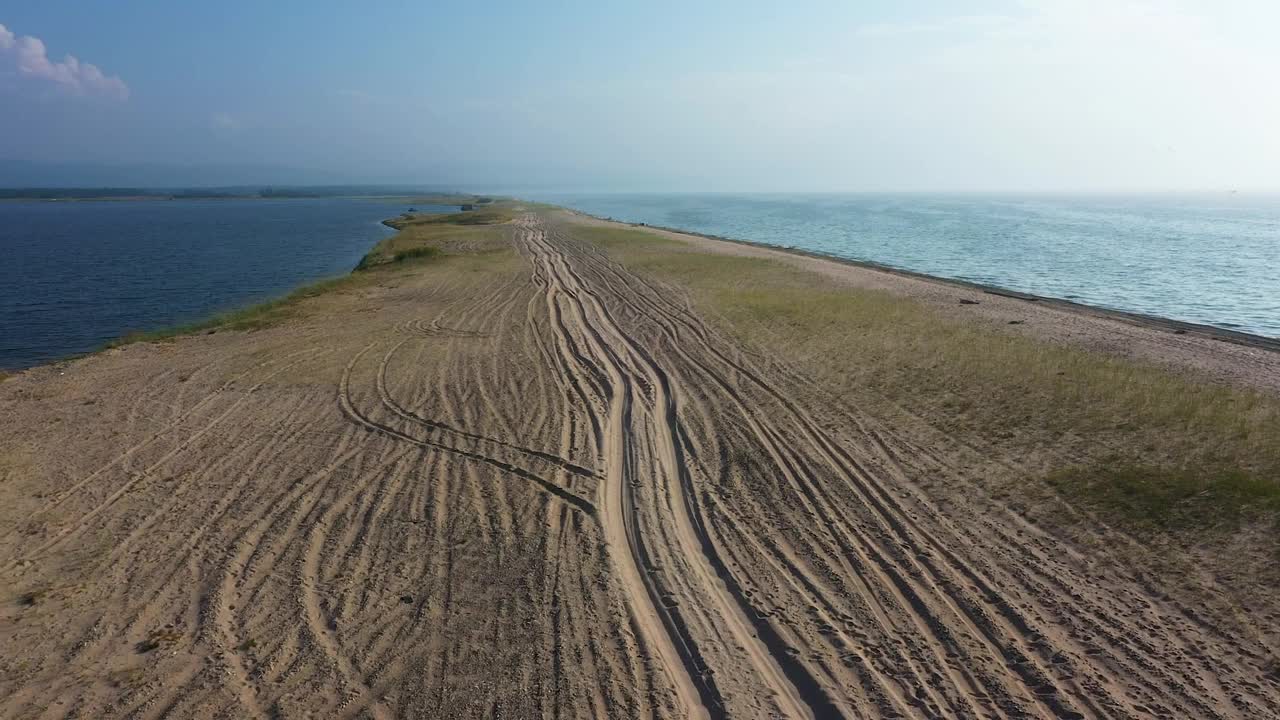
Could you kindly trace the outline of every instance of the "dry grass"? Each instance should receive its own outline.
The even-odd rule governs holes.
[[[239,309],[215,315],[198,322],[153,331],[129,333],[109,343],[107,347],[117,347],[137,342],[158,342],[201,332],[233,330],[243,331],[256,330],[273,325],[296,315],[302,301],[358,284],[351,275],[319,281],[296,289],[285,296]]]
[[[1243,522],[1274,521],[1280,513],[1280,399],[1216,385],[1140,363],[1041,342],[977,322],[955,323],[928,306],[885,293],[845,288],[817,276],[769,260],[702,253],[688,245],[644,231],[608,228],[581,228],[574,233],[597,243],[630,266],[690,288],[699,304],[722,318],[727,329],[753,347],[778,353],[836,395],[856,404],[904,408],[944,431],[1014,457],[1047,457],[1041,480],[1068,499],[1136,530],[1201,531],[1238,528]]]
[[[497,228],[513,219],[512,211],[504,205],[497,205],[478,210],[445,214],[422,214],[404,215],[386,223],[399,231],[396,235],[381,242],[362,259],[356,270],[366,270],[389,264],[435,256],[452,251],[472,252],[492,247],[502,239]]]

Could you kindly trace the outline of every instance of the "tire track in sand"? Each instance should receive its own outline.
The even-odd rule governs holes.
[[[930,535],[914,536],[904,531],[904,525],[915,526],[901,508],[886,509],[879,494],[882,489],[865,487],[867,473],[814,422],[807,414],[759,374],[728,357],[723,350],[711,344],[708,331],[695,316],[679,308],[659,306],[671,301],[651,288],[646,293],[631,286],[632,295],[656,312],[651,318],[663,326],[673,351],[722,387],[725,395],[738,409],[779,468],[806,501],[814,504],[825,526],[833,530],[843,555],[862,557],[862,564],[878,569],[877,585],[894,589],[898,604],[915,616],[912,620],[922,636],[933,636],[930,646],[940,668],[946,668],[955,685],[974,698],[981,695],[964,669],[951,667],[940,653],[955,651],[952,624],[943,621],[943,616],[953,617],[954,625],[985,643],[990,658],[1013,657],[1009,664],[1017,673],[1021,686],[1008,689],[1053,716],[1074,717],[1079,713],[1063,705],[1062,698],[1068,695],[1097,713],[1089,698],[1078,693],[1059,691],[1046,667],[1022,641],[1030,632],[1007,605],[997,607],[996,624],[1013,639],[1012,644],[993,635],[991,625],[964,594],[946,590],[959,584],[940,580],[937,566],[914,557],[904,565],[894,560],[891,552],[866,531],[845,523],[825,488],[806,466],[815,461],[825,465],[851,486],[864,505],[876,515],[882,525],[896,532],[904,546],[930,548],[955,563],[955,555]],[[788,447],[771,422],[764,422],[757,410],[742,400],[733,385],[704,361],[693,356],[678,338],[677,323],[692,331],[693,345],[781,404],[784,413],[795,419],[807,457],[803,459]],[[627,284],[630,276],[605,259],[595,259],[595,264]],[[999,596],[970,572],[962,573],[990,596]],[[921,566],[927,570],[922,581],[913,579]]]
[[[1186,637],[1153,610],[1167,599],[1145,587],[1136,604],[1146,617],[1132,622],[1138,613],[1089,607],[1090,592],[1080,592],[1054,570],[1073,572],[1056,564],[1035,542],[1012,536],[996,523],[992,530],[1014,550],[1032,554],[1009,567],[988,564],[995,556],[970,557],[956,550],[970,545],[946,536],[959,531],[951,519],[925,503],[925,517],[898,501],[894,494],[905,494],[893,483],[911,484],[893,469],[902,459],[889,458],[891,481],[877,475],[885,469],[839,441],[806,412],[769,385],[759,369],[751,370],[712,347],[702,322],[672,301],[683,294],[668,285],[660,287],[573,243],[585,268],[612,274],[627,287],[613,290],[609,298],[623,305],[636,302],[668,305],[666,310],[655,307],[660,324],[663,316],[688,327],[668,326],[671,353],[688,348],[728,366],[729,376],[746,380],[782,405],[782,414],[760,418],[770,425],[790,417],[808,455],[804,464],[828,465],[847,492],[838,500],[863,506],[872,518],[871,535],[852,538],[858,548],[885,536],[895,539],[888,547],[921,548],[914,556],[898,553],[899,573],[919,589],[936,596],[937,607],[960,634],[978,642],[977,652],[1004,664],[1009,690],[1039,706],[1036,712],[1057,716],[1104,717],[1146,706],[1166,713],[1165,698],[1186,714],[1224,718],[1213,709],[1234,707],[1238,713],[1251,704],[1241,696],[1261,691],[1259,682],[1216,683],[1229,666],[1207,664],[1203,643]],[[1150,621],[1172,632],[1161,639],[1203,668],[1197,674],[1186,661],[1169,662]],[[1108,625],[1123,618],[1126,625],[1112,637],[1092,626],[1079,632],[1070,623],[1092,618]],[[1111,649],[1131,653],[1137,666],[1117,667],[1099,659]],[[831,487],[811,485],[823,503],[837,503]],[[1143,666],[1162,655],[1167,665]],[[1151,695],[1133,686],[1133,682],[1150,687]],[[701,370],[714,378],[718,373],[704,366]],[[685,329],[695,338],[692,345],[686,342]],[[807,382],[781,373],[788,382]],[[1186,614],[1165,607],[1166,615]],[[1068,601],[1039,605],[1060,598]],[[1054,549],[1070,553],[1070,546]],[[974,547],[984,543],[973,537]]]
[[[747,666],[732,669],[750,671],[781,714],[790,717],[828,717],[840,714],[811,677],[796,677],[797,665],[785,668],[733,592],[725,588],[726,570],[716,557],[688,503],[689,481],[680,448],[676,401],[667,374],[622,331],[589,287],[540,229],[526,226],[522,237],[537,262],[545,268],[549,294],[566,298],[570,313],[598,365],[604,369],[609,381],[609,419],[604,444],[607,478],[602,490],[602,518],[610,544],[620,549],[618,566],[648,633],[658,650],[688,711],[723,717],[727,709],[708,669],[724,674],[728,668],[710,668],[678,607],[669,607],[655,576],[640,569],[653,567],[654,558],[638,525],[633,484],[637,482],[637,435],[655,447],[654,469],[665,477],[665,500],[672,510],[676,554],[688,560],[691,574],[682,580],[697,584],[692,596],[706,601],[709,607],[688,610],[707,612],[709,621],[728,633],[730,648],[722,648],[718,655],[739,656]],[[702,708],[693,707],[690,685],[697,689]],[[680,657],[683,669],[673,662],[672,653]],[[668,574],[667,582],[678,581]]]
[[[350,376],[358,361],[379,343],[375,341],[357,353],[344,370],[338,394],[339,404],[345,416],[353,422],[369,430],[379,432],[412,445],[438,449],[491,465],[506,473],[531,481],[546,491],[589,515],[595,516],[596,509],[592,502],[526,469],[480,453],[411,436],[392,427],[374,420],[359,410],[352,400],[350,390]]]
[[[46,541],[35,548],[24,558],[16,558],[2,570],[10,570],[24,560],[36,559],[55,546],[70,539],[86,528],[93,519],[109,508],[139,482],[148,477],[156,469],[181,453],[235,412],[258,390],[275,377],[307,360],[322,356],[326,351],[315,352],[305,351],[291,356],[304,355],[301,359],[281,365],[249,388],[227,408],[209,422],[183,439],[178,445],[141,471],[136,473],[106,498],[78,518],[75,523],[59,531]],[[113,461],[98,472],[76,485],[78,489],[117,462]],[[131,453],[124,453],[118,459],[126,458]]]
[[[565,458],[550,452],[525,447],[519,444],[454,427],[447,423],[425,417],[418,413],[407,408],[394,397],[387,385],[386,378],[387,369],[394,354],[411,339],[406,338],[393,346],[386,352],[379,367],[377,377],[377,389],[384,406],[393,413],[406,420],[429,429],[471,440],[480,443],[493,445],[553,464],[570,473],[588,479],[596,479],[595,473],[589,469],[576,464]]]

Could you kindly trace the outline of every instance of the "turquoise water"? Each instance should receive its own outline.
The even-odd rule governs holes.
[[[1280,196],[1092,196],[758,195],[684,194],[680,195],[560,195],[545,199],[598,216],[684,229],[731,238],[794,247],[949,278],[966,280],[1109,308],[1200,323],[1280,338]]]
[[[368,249],[392,232],[379,222],[406,210],[406,205],[377,200],[325,199],[186,200],[121,202],[0,202],[0,368],[20,368],[89,351],[127,332],[152,330],[197,320],[216,312],[271,298],[315,279],[348,273]],[[418,208],[452,212],[457,208]]]

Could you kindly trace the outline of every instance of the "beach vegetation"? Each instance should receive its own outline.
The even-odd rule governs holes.
[[[1148,465],[1138,464],[1120,455],[1091,464],[1049,473],[1048,482],[1066,497],[1083,501],[1114,519],[1123,520],[1145,530],[1209,529],[1215,531],[1234,531],[1251,522],[1273,518],[1280,512],[1280,482],[1223,464],[1208,468]]]
[[[428,246],[424,246],[400,251],[394,254],[391,261],[395,263],[405,262],[411,260],[435,257],[441,253],[439,248]]]
[[[293,315],[301,301],[351,286],[355,283],[349,275],[326,279],[300,287],[282,297],[213,315],[195,322],[151,331],[129,333],[109,343],[107,347],[118,347],[138,342],[157,342],[171,340],[180,336],[211,332],[236,330],[245,331],[261,329],[275,324]]]
[[[509,207],[495,205],[494,207],[464,212],[437,214],[406,214],[385,223],[398,230],[397,234],[379,243],[361,259],[355,270],[365,271],[383,266],[440,257],[451,252],[475,252],[501,243],[503,237],[499,228],[512,220],[515,212]]]
[[[514,214],[509,208],[499,207],[487,207],[482,209],[475,209],[453,213],[407,213],[398,218],[387,221],[387,225],[399,229],[419,225],[493,225],[505,223],[513,219]]]
[[[1216,383],[1151,364],[1038,340],[979,321],[957,322],[936,307],[882,291],[849,287],[774,260],[706,252],[680,241],[642,230],[599,227],[575,229],[575,235],[590,239],[632,268],[689,288],[695,301],[728,332],[749,346],[803,371],[830,397],[852,407],[873,408],[886,417],[907,416],[984,453],[1030,471],[1042,487],[1114,524],[1136,532],[1232,530],[1248,523],[1277,521],[1280,511],[1280,397]]]

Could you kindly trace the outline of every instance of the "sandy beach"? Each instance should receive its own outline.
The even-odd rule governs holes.
[[[480,222],[443,225],[400,218],[401,235],[373,253],[368,269],[249,330],[214,328],[160,342],[140,342],[16,374],[0,383],[0,716],[16,718],[377,718],[1280,717],[1280,620],[1273,503],[1280,407],[1280,354],[1263,343],[1225,341],[1211,332],[738,243],[607,222],[544,206],[509,204]]]

